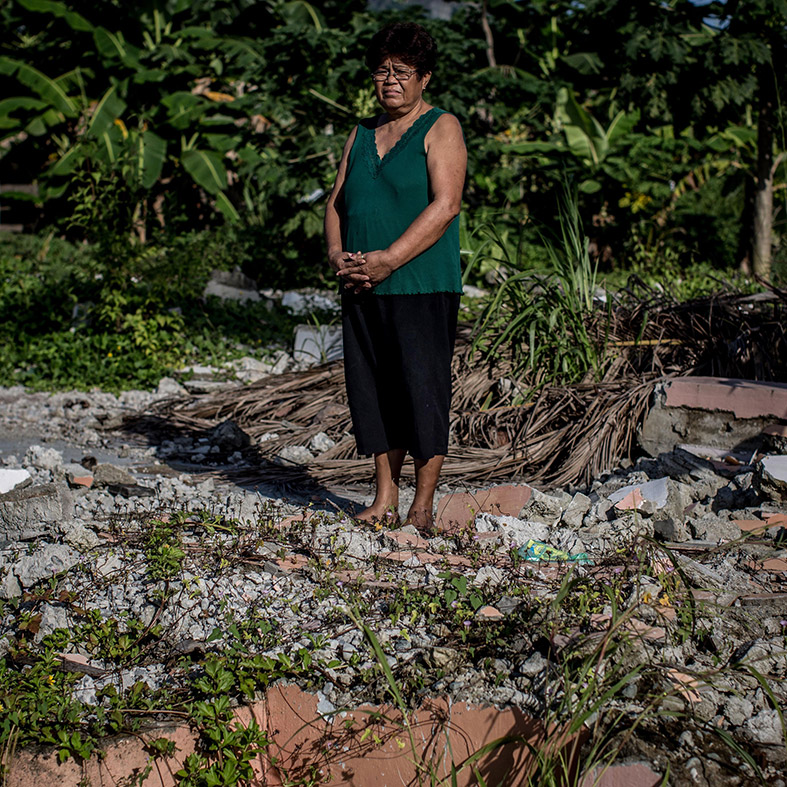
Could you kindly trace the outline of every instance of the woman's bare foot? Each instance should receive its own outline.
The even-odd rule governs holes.
[[[405,524],[414,526],[418,532],[424,535],[433,536],[435,528],[434,518],[430,509],[411,507],[406,518]]]
[[[391,526],[399,523],[399,518],[396,504],[389,504],[387,505],[379,504],[375,501],[372,505],[354,516],[355,520],[368,523],[382,523]]]

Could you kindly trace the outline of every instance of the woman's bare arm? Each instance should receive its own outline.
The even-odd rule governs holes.
[[[328,260],[333,270],[337,271],[354,258],[353,254],[342,249],[342,213],[341,208],[343,197],[343,190],[347,172],[347,161],[357,133],[357,126],[351,132],[345,144],[340,162],[338,166],[336,179],[327,203],[324,221],[324,231],[327,249]]]
[[[401,236],[386,249],[366,251],[361,259],[355,254],[336,272],[345,278],[348,287],[360,287],[368,289],[379,283],[396,270],[433,245],[445,232],[460,211],[466,168],[467,155],[459,121],[453,116],[445,113],[435,123],[425,137],[427,168],[432,195],[432,199],[426,208],[418,215]]]

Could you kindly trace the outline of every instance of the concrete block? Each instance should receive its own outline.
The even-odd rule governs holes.
[[[757,480],[760,490],[770,498],[777,501],[787,501],[787,454],[777,456],[767,456],[761,459]]]
[[[13,541],[34,539],[49,533],[54,525],[73,518],[73,502],[67,489],[63,486],[50,483],[14,490],[0,496],[0,539]]]
[[[342,329],[340,325],[323,325],[319,326],[307,325],[298,325],[295,330],[293,350],[293,356],[296,362],[303,363],[318,364],[343,358]]]
[[[667,385],[665,403],[667,407],[685,407],[710,411],[731,412],[736,419],[760,418],[759,417],[787,419],[787,384],[728,378],[700,377],[683,377],[674,379]]]
[[[5,469],[0,469],[0,494],[5,494],[22,485],[29,481],[31,477],[29,472],[24,469]]]
[[[774,418],[787,420],[787,384],[760,382],[727,378],[685,377],[672,380],[656,391],[654,403],[643,424],[639,437],[640,446],[652,457],[671,451],[676,444],[688,443],[730,450],[756,448],[762,441],[762,432],[773,424]]]

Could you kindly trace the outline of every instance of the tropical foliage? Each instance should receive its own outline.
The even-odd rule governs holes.
[[[133,6],[114,0],[63,2],[58,0],[9,0],[0,11],[5,35],[0,46],[0,126],[4,183],[37,182],[44,223],[81,221],[70,232],[90,236],[123,228],[144,243],[157,233],[224,225],[247,244],[241,261],[251,274],[289,283],[319,276],[321,209],[344,137],[357,118],[375,111],[363,61],[364,42],[393,12],[372,14],[361,0],[328,0],[322,3],[237,0],[157,0]],[[450,23],[424,19],[440,43],[441,59],[431,98],[462,118],[471,153],[467,198],[470,227],[494,217],[503,234],[525,230],[535,242],[535,224],[552,225],[556,219],[555,199],[547,197],[566,179],[579,187],[584,225],[593,227],[591,251],[608,264],[626,264],[633,253],[657,255],[669,247],[685,262],[705,258],[724,266],[753,262],[770,195],[776,242],[783,232],[784,130],[779,101],[784,85],[786,1],[631,3],[608,0],[522,2],[499,0],[483,4],[458,2]],[[120,190],[123,200],[105,199]]]

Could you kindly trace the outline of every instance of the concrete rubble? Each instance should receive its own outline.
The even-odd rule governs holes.
[[[751,463],[728,462],[688,442],[599,478],[588,489],[540,490],[519,482],[472,490],[441,487],[436,534],[424,535],[407,526],[393,531],[361,525],[345,513],[353,503],[369,504],[367,489],[323,490],[285,499],[276,487],[243,488],[229,479],[249,458],[250,439],[229,419],[206,434],[164,434],[152,446],[116,429],[124,414],[140,411],[175,390],[168,382],[155,393],[30,394],[20,389],[1,390],[0,482],[9,488],[0,495],[0,598],[21,600],[32,590],[53,584],[105,618],[131,615],[148,624],[156,617],[165,633],[148,661],[126,674],[83,674],[73,691],[84,702],[95,703],[98,690],[114,681],[124,687],[142,679],[152,691],[169,683],[165,658],[192,643],[205,651],[223,646],[216,634],[229,614],[242,618],[250,608],[263,609],[276,623],[282,649],[301,647],[307,631],[322,633],[313,655],[343,663],[319,689],[324,712],[365,701],[365,684],[357,677],[374,665],[358,630],[336,626],[335,615],[342,598],[337,582],[352,586],[372,605],[393,604],[392,587],[441,595],[446,573],[462,578],[484,601],[470,611],[470,626],[506,626],[528,596],[550,604],[568,570],[566,562],[517,562],[515,551],[533,540],[571,555],[586,553],[593,563],[571,568],[582,581],[608,583],[621,571],[632,577],[620,610],[631,612],[627,626],[635,645],[627,658],[667,665],[665,688],[676,713],[689,713],[751,747],[774,774],[785,765],[780,717],[757,680],[739,670],[719,684],[705,678],[721,663],[748,663],[762,673],[782,700],[787,679],[787,556],[786,455],[750,453]],[[523,633],[512,647],[483,664],[468,660],[449,631],[425,623],[403,638],[400,625],[381,615],[377,634],[401,671],[421,662],[437,670],[428,689],[431,694],[544,714],[545,688],[563,649],[570,649],[588,633],[605,631],[614,611],[603,605],[579,629],[554,632],[546,642]],[[159,609],[150,594],[158,585],[145,576],[143,550],[123,541],[139,522],[172,521],[177,512],[190,512],[181,526],[185,548],[196,553],[203,542],[197,512],[208,512],[212,522],[239,521],[249,533],[249,550],[237,568],[211,573],[186,560],[171,602]],[[688,737],[674,735],[668,752],[656,753],[643,739],[640,750],[630,752],[631,769],[645,756],[653,774],[670,771],[689,782],[694,771],[708,784],[729,765],[709,764],[702,755],[708,744],[701,727],[692,726]],[[76,612],[69,603],[52,598],[40,603],[39,643],[47,633],[76,625]],[[287,446],[278,457],[282,463],[306,466],[316,455],[334,447],[324,432],[305,446]],[[6,652],[17,632],[15,615],[8,606],[0,620],[0,651]],[[689,610],[705,632],[702,646],[680,634]],[[638,690],[634,685],[613,703],[622,710],[637,708]],[[646,575],[632,566],[644,555],[660,564]]]

